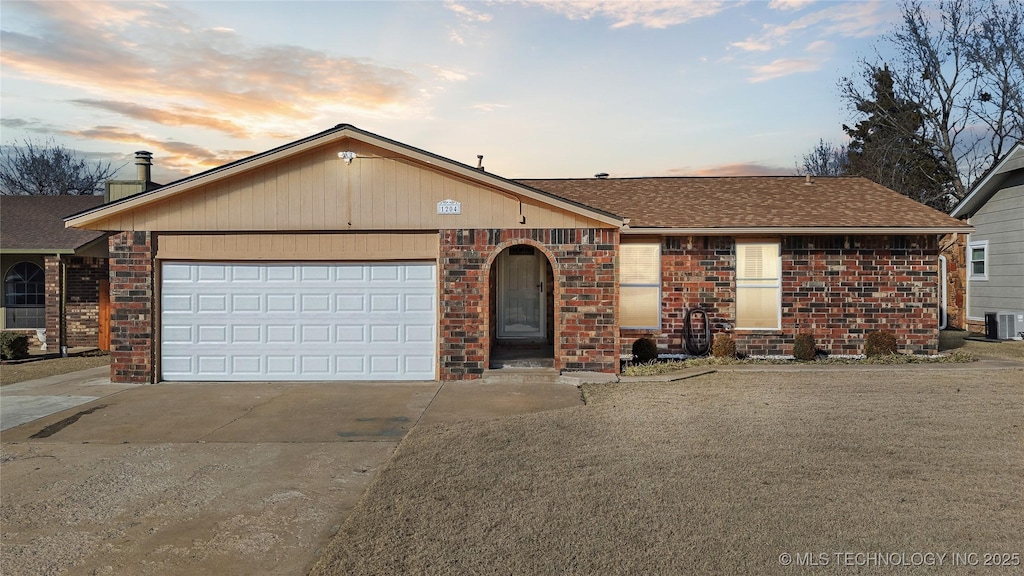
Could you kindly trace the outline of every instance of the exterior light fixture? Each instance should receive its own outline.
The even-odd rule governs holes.
[[[347,164],[351,164],[352,160],[357,157],[356,153],[352,151],[344,151],[338,153],[338,157],[343,160]]]

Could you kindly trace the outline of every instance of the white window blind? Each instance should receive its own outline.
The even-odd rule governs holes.
[[[661,281],[660,260],[660,244],[645,243],[641,244],[620,244],[620,326],[626,328],[660,328],[660,285]]]
[[[750,242],[738,241],[736,245],[737,262],[736,267],[736,317],[737,329],[778,329],[780,324],[780,302],[781,290],[780,267],[780,245],[776,242]]]

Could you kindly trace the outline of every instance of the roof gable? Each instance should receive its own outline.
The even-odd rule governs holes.
[[[0,196],[0,250],[7,252],[70,253],[104,236],[102,232],[64,228],[64,220],[66,216],[102,205],[103,196]]]
[[[975,184],[970,193],[957,204],[951,211],[951,215],[956,218],[968,217],[974,214],[999,191],[1002,183],[1015,171],[1024,170],[1024,142],[1018,142],[1010,151],[1003,160],[995,166]]]
[[[552,224],[610,227],[621,225],[620,217],[546,193],[448,159],[345,125],[178,181],[66,219],[66,225],[105,230],[360,230],[389,228],[420,229],[483,225],[545,227]],[[465,218],[438,220],[434,204],[449,198],[477,208]],[[354,158],[345,158],[343,153],[354,153]]]

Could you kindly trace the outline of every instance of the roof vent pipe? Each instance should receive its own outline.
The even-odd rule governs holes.
[[[595,174],[595,177],[599,179],[606,179],[609,177],[609,173],[602,172],[600,173]]]
[[[147,151],[137,151],[135,154],[135,164],[137,168],[137,179],[148,185],[151,181],[152,153]]]
[[[805,185],[810,185],[813,183],[811,174],[806,174],[805,177]]]
[[[482,155],[477,155],[478,161],[477,169],[481,171],[485,171],[485,169],[482,162],[484,156]]]

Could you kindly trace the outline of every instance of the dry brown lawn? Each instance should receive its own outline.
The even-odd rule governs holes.
[[[899,367],[890,372],[844,372],[719,373],[674,383],[602,385],[585,388],[588,406],[494,420],[419,427],[410,433],[312,570],[313,575],[370,574],[901,574],[1023,573],[1024,569],[953,566],[955,552],[981,563],[988,552],[1024,555],[1024,371],[927,370]],[[880,567],[885,562],[933,562],[935,567]],[[808,552],[818,564],[815,568],[795,566]],[[779,556],[789,554],[794,566],[784,567]]]
[[[18,364],[5,364],[0,367],[0,386],[51,376],[68,373],[91,368],[109,365],[110,359],[108,355],[99,355],[97,356],[84,356],[32,361]]]

